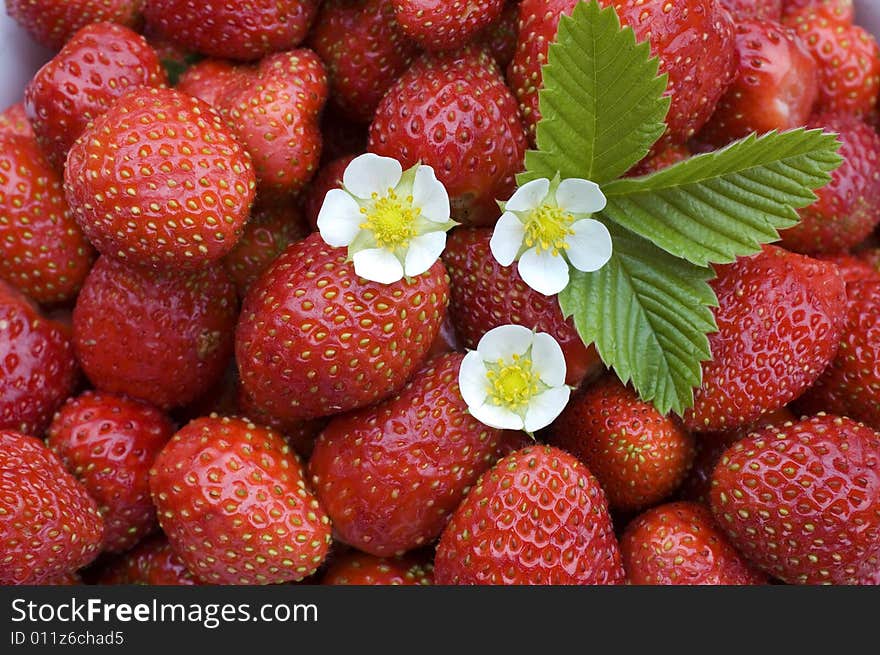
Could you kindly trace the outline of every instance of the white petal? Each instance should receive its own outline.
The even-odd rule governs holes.
[[[450,202],[446,188],[436,177],[434,170],[430,166],[422,165],[417,168],[413,185],[413,204],[421,210],[421,215],[433,222],[444,223],[449,222],[451,213]]]
[[[569,178],[561,182],[556,193],[557,206],[564,211],[575,214],[581,213],[590,214],[604,209],[607,201],[599,186],[592,181],[576,178]]]
[[[511,360],[514,354],[519,355],[524,354],[532,344],[534,334],[529,328],[518,325],[504,325],[495,328],[484,334],[478,344],[477,349],[484,361],[494,363],[500,360],[507,362]]]
[[[566,374],[566,364],[562,349],[557,341],[547,333],[540,332],[535,334],[532,349],[532,370],[539,375],[544,384],[551,387],[556,387],[564,385]]]
[[[435,231],[413,238],[410,242],[405,261],[405,275],[412,277],[420,275],[426,271],[438,260],[446,245],[446,233],[442,231]]]
[[[513,263],[522,245],[525,235],[525,227],[516,215],[510,212],[505,212],[497,223],[490,241],[490,249],[494,257],[501,265],[506,267]]]
[[[353,259],[355,271],[358,275],[366,279],[383,284],[391,284],[402,279],[404,274],[403,267],[395,255],[386,249],[375,248],[361,251],[354,254]]]
[[[374,192],[382,196],[386,195],[389,189],[397,188],[402,176],[402,168],[400,163],[393,158],[383,157],[370,153],[366,153],[355,158],[346,169],[343,176],[343,183],[346,189],[354,195],[363,199],[369,199]]]
[[[359,231],[364,218],[360,211],[358,203],[345,191],[341,189],[333,189],[327,193],[317,219],[317,226],[323,240],[329,245],[335,247],[341,247],[349,245]]]
[[[463,359],[460,366],[458,381],[462,398],[468,406],[479,407],[485,402],[488,392],[487,371],[480,354],[476,351],[470,351]]]
[[[513,412],[505,408],[490,403],[486,403],[479,406],[469,408],[470,414],[479,421],[491,427],[499,429],[522,430],[524,425],[522,418]]]
[[[544,177],[527,183],[517,189],[511,198],[507,202],[505,207],[506,211],[530,211],[535,209],[543,203],[549,191],[550,185],[550,181]]]
[[[601,222],[591,219],[583,219],[572,224],[573,234],[567,238],[566,254],[571,264],[580,271],[591,272],[599,270],[610,260],[613,248],[611,236],[607,228]]]
[[[524,426],[526,431],[533,432],[547,426],[555,420],[567,405],[570,394],[570,387],[560,386],[546,391],[532,398],[526,413]]]
[[[551,251],[538,252],[537,248],[532,248],[524,253],[519,261],[518,272],[525,283],[532,288],[545,295],[549,296],[559,293],[568,285],[569,279],[568,265],[561,256],[554,256]]]

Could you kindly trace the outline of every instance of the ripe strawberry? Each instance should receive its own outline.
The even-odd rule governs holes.
[[[90,268],[95,253],[72,216],[64,196],[61,177],[51,166],[32,137],[0,134],[0,277],[40,303],[61,303],[74,298]]]
[[[245,299],[236,336],[236,355],[243,386],[257,407],[279,418],[298,420],[335,414],[377,402],[399,390],[419,364],[436,336],[444,315],[448,297],[448,284],[444,267],[439,261],[424,275],[387,286],[357,277],[344,249],[329,248],[317,233],[288,247],[255,284]]]
[[[720,0],[720,4],[728,9],[735,21],[750,20],[770,20],[777,21],[781,20],[783,0]]]
[[[637,176],[649,174],[658,171],[685,160],[692,155],[689,146],[682,144],[665,145],[655,153],[650,154],[641,161],[629,171],[627,172],[627,176]]]
[[[635,392],[625,386],[615,376],[608,376],[573,396],[564,411],[551,426],[551,443],[571,453],[584,463],[596,477],[606,493],[610,507],[620,511],[636,511],[653,505],[669,496],[683,480],[694,457],[694,440],[675,419],[662,415],[649,403],[641,401]]]
[[[305,238],[310,232],[303,219],[301,212],[291,203],[270,203],[255,207],[247,224],[243,235],[234,248],[223,260],[224,266],[231,280],[235,283],[239,296],[243,298],[251,286],[268,267],[285,249],[289,244]]]
[[[205,59],[196,63],[181,74],[176,89],[181,92],[200,99],[216,108],[220,107],[221,102],[234,87],[242,82],[250,69],[220,59]]]
[[[326,196],[329,191],[343,186],[343,176],[346,168],[357,155],[349,154],[328,162],[321,167],[306,191],[303,203],[305,217],[312,231],[317,230],[317,218]]]
[[[809,127],[819,127],[838,133],[842,144],[839,152],[845,162],[832,173],[831,182],[817,191],[818,201],[800,211],[801,223],[782,232],[782,244],[787,248],[803,252],[840,252],[861,243],[873,230],[880,220],[880,137],[874,129],[851,115],[837,113],[815,115],[809,123]]]
[[[842,329],[845,292],[843,281],[834,265],[791,253],[774,246],[765,246],[760,254],[739,259],[736,263],[716,267],[717,278],[711,282],[720,303],[714,314],[719,330],[708,337],[714,359],[703,363],[701,388],[696,391],[694,407],[684,414],[685,423],[689,430],[710,431],[731,430],[757,421],[762,415],[780,408],[798,396],[813,384],[836,353]]]
[[[621,554],[628,581],[636,585],[746,585],[765,584],[768,578],[754,569],[734,548],[715,524],[711,513],[705,506],[690,502],[676,502],[655,507],[642,514],[628,525],[620,541]]]
[[[0,429],[10,429],[40,437],[49,424],[55,411],[73,391],[78,381],[76,361],[68,330],[54,321],[43,318],[17,291],[0,281]]]
[[[48,431],[48,445],[60,458],[68,470],[78,478],[96,501],[105,524],[104,549],[113,552],[125,552],[157,527],[156,516],[150,495],[148,472],[160,450],[174,433],[174,426],[159,410],[145,403],[116,395],[90,391],[68,401],[57,413]]]
[[[795,33],[773,21],[763,20],[744,20],[736,24],[736,43],[738,54],[738,68],[733,82],[719,102],[713,117],[701,133],[701,138],[720,146],[755,132],[762,133],[774,130],[783,131],[804,125],[809,117],[818,93],[817,65],[807,49]]]
[[[313,176],[319,165],[321,150],[321,135],[319,127],[319,116],[328,96],[327,77],[323,65],[312,50],[300,49],[267,57],[261,61],[257,68],[244,73],[236,83],[228,85],[228,94],[219,101],[222,113],[252,157],[258,183],[263,193],[285,194],[299,192]]]
[[[38,584],[42,586],[76,586],[84,584],[80,575],[75,571],[72,571],[47,578],[45,578]]]
[[[734,26],[729,14],[714,0],[679,0],[673,3],[666,0],[601,0],[601,4],[614,6],[623,24],[632,27],[638,40],[649,40],[653,54],[660,58],[660,71],[669,74],[668,92],[673,101],[666,119],[668,126],[666,143],[683,143],[707,122],[734,74],[735,66]],[[521,0],[520,5],[520,25],[518,49],[508,73],[508,79],[520,102],[525,121],[534,135],[534,127],[540,117],[538,106],[538,90],[541,84],[541,67],[546,63],[548,46],[555,38],[560,16],[571,12],[580,0]]]
[[[221,377],[232,351],[237,304],[235,288],[221,267],[216,266],[194,273],[165,274],[132,268],[111,258],[100,257],[94,266],[78,298],[73,316],[74,340],[79,361],[94,386],[103,391],[126,394],[164,408],[186,405],[206,391]]]
[[[0,113],[0,136],[10,135],[13,136],[19,136],[33,139],[34,135],[32,127],[27,117],[23,102],[20,102],[10,106]]]
[[[479,32],[493,22],[501,13],[504,8],[505,0],[470,0],[466,3],[430,0],[392,0],[396,20],[406,34],[424,48],[433,51],[453,50],[465,45]]]
[[[459,228],[450,234],[443,257],[451,278],[451,294],[450,315],[463,347],[475,349],[481,337],[490,330],[505,324],[523,325],[550,334],[561,345],[567,366],[566,383],[575,386],[602,366],[594,348],[585,346],[577,333],[571,320],[564,319],[557,300],[535,291],[522,282],[515,266],[503,267],[493,257],[489,247],[492,231],[486,228],[472,229]]]
[[[395,19],[394,8],[388,0],[326,0],[322,6],[308,43],[321,58],[327,67],[332,92],[331,99],[341,112],[354,121],[368,122],[373,119],[377,106],[390,86],[407,68],[417,51],[416,45],[404,35]]]
[[[482,476],[453,515],[438,544],[435,559],[435,580],[439,584],[619,584],[625,580],[619,550],[603,491],[596,480],[578,460],[563,451],[547,446],[536,446],[521,450],[501,460]]]
[[[880,434],[849,419],[820,414],[791,424],[765,428],[736,443],[723,456],[713,474],[711,500],[713,514],[733,544],[755,565],[789,584],[814,584],[821,583],[854,584],[880,569]]]
[[[519,11],[519,0],[507,0],[500,15],[475,38],[475,42],[492,56],[502,71],[506,70],[513,58],[517,48]]]
[[[60,170],[64,165],[68,151],[90,122],[102,115],[129,89],[142,86],[157,87],[168,82],[158,56],[143,37],[130,29],[113,23],[104,22],[89,25],[78,31],[55,57],[38,71],[25,90],[25,108],[39,142],[53,164]]]
[[[6,0],[6,12],[28,31],[33,38],[46,47],[58,50],[81,28],[90,24],[107,21],[131,27],[135,26],[139,19],[141,6],[145,0],[66,0],[62,2],[55,0]]]
[[[383,586],[400,585],[433,585],[433,565],[422,558],[411,556],[400,558],[381,558],[353,551],[334,560],[328,568],[321,581],[321,585],[379,585]]]
[[[786,24],[794,28],[818,64],[819,93],[815,110],[819,112],[845,112],[861,116],[869,113],[876,104],[880,82],[880,48],[870,33],[826,9],[808,7],[785,18]]]
[[[230,2],[226,0],[148,0],[143,9],[148,29],[184,47],[190,48],[209,56],[249,61],[259,59],[271,53],[291,49],[304,40],[319,4],[319,0],[251,0],[247,2]]]
[[[491,225],[501,216],[495,200],[509,198],[515,187],[514,175],[522,169],[527,140],[515,102],[490,56],[481,50],[469,49],[456,53],[420,57],[390,89],[380,104],[370,130],[369,150],[377,154],[397,158],[405,169],[420,162],[433,167],[439,180],[445,184],[450,196],[453,218],[464,223]]]
[[[92,561],[100,550],[103,528],[102,521],[94,502],[53,453],[38,439],[8,430],[0,430],[0,543],[4,544],[0,559],[0,584],[32,584],[74,571]]]
[[[306,460],[310,458],[317,438],[328,422],[326,418],[306,420],[287,420],[276,417],[257,407],[254,402],[239,383],[237,391],[238,409],[237,414],[247,416],[259,424],[270,428],[282,435],[289,446],[301,457]]]
[[[365,552],[378,556],[399,554],[430,543],[441,533],[449,517],[478,477],[501,457],[502,432],[481,423],[470,415],[458,387],[458,374],[463,355],[454,353],[431,360],[413,376],[413,380],[398,395],[375,406],[332,419],[316,442],[308,467],[318,496],[330,516],[339,539]]]
[[[193,576],[174,552],[165,536],[160,534],[144,540],[134,548],[106,566],[99,576],[97,583],[101,585],[126,585],[191,586],[200,584]]]
[[[203,582],[222,584],[266,584],[300,580],[314,573],[326,557],[330,542],[330,525],[325,513],[305,484],[303,466],[277,433],[239,418],[220,418],[216,415],[191,422],[177,433],[161,452],[152,470],[150,483],[160,522],[175,552],[194,575]]]
[[[806,10],[822,13],[833,19],[842,23],[851,24],[855,17],[855,8],[852,0],[783,0],[783,19],[789,19]]]
[[[844,254],[838,254],[836,255],[821,255],[816,258],[826,261],[832,262],[837,266],[842,278],[847,286],[851,283],[866,280],[880,280],[880,270],[864,259],[854,255]]]
[[[141,88],[126,93],[110,110],[96,120],[71,149],[65,171],[65,193],[77,221],[99,252],[136,264],[161,268],[200,268],[230,252],[241,234],[254,196],[255,180],[250,160],[217,113],[204,102],[170,89]]]

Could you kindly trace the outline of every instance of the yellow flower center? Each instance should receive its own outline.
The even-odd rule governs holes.
[[[505,407],[513,411],[518,411],[525,407],[538,391],[538,383],[539,377],[532,371],[532,362],[529,358],[514,354],[512,361],[499,360],[494,368],[489,370],[487,376],[490,383],[490,398],[493,404]]]
[[[365,217],[364,222],[360,225],[361,229],[370,231],[374,236],[378,247],[394,251],[399,248],[408,246],[410,240],[416,236],[415,226],[416,220],[420,213],[420,209],[413,206],[413,197],[399,198],[393,189],[389,189],[387,195],[380,197],[374,192],[372,196],[373,201],[371,209],[362,208],[361,212]]]
[[[559,208],[544,204],[531,212],[525,224],[525,237],[524,241],[527,248],[535,247],[540,251],[552,251],[553,256],[558,256],[561,250],[565,249],[567,245],[567,238],[574,233],[570,227],[574,221],[573,215]]]

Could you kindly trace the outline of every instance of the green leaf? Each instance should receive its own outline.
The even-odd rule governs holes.
[[[594,343],[603,361],[614,369],[623,382],[632,381],[641,398],[652,403],[664,414],[672,410],[679,414],[693,404],[693,389],[701,384],[701,362],[711,357],[707,334],[717,329],[710,307],[717,305],[716,296],[707,282],[714,275],[710,269],[696,266],[665,252],[644,239],[613,224],[608,224],[614,243],[614,253],[610,262],[596,273],[585,273],[573,270],[570,285],[558,296],[565,317],[573,316],[576,328],[585,343]]]
[[[840,144],[835,135],[816,130],[795,129],[789,132],[750,136],[718,151],[694,157],[647,176],[613,181],[602,188],[609,202],[603,214],[619,224],[648,239],[666,251],[699,265],[730,262],[741,256],[756,252],[762,244],[779,240],[778,230],[794,226],[799,221],[796,209],[812,204],[817,199],[813,191],[826,184],[843,159],[837,153]]]
[[[548,63],[543,69],[543,89],[538,93],[542,118],[537,125],[537,151],[529,151],[526,156],[526,172],[517,177],[520,184],[542,177],[551,179],[559,172],[563,179],[573,177],[588,179],[601,184],[617,178],[642,159],[665,130],[664,119],[669,107],[669,98],[664,96],[667,84],[666,75],[658,76],[659,60],[650,57],[650,45],[646,42],[637,44],[631,27],[622,28],[613,7],[602,9],[595,0],[576,5],[571,17],[563,16],[560,20],[557,41],[549,46]]]

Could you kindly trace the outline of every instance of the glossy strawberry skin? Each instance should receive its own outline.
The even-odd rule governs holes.
[[[332,101],[350,120],[367,123],[373,119],[377,106],[388,89],[409,65],[417,51],[416,45],[404,35],[395,19],[392,3],[385,0],[327,0],[323,4],[308,42],[321,58],[327,67],[330,80]]]
[[[475,43],[488,52],[495,60],[502,71],[506,70],[513,58],[517,48],[519,11],[519,0],[508,0],[499,16],[480,33],[475,39]]]
[[[175,88],[179,91],[202,100],[215,108],[219,107],[222,101],[234,86],[240,83],[248,73],[249,69],[225,60],[207,58],[199,61],[182,73]]]
[[[42,317],[18,292],[0,281],[0,428],[40,436],[49,424],[55,411],[74,390],[79,378],[74,352],[68,330],[60,324]]]
[[[405,169],[419,163],[432,166],[449,192],[454,220],[474,225],[493,225],[501,215],[495,200],[509,198],[516,187],[514,177],[522,168],[527,141],[515,100],[505,84],[489,54],[475,49],[467,49],[456,53],[422,56],[392,86],[380,104],[370,130],[369,151],[398,159]]]
[[[141,88],[128,92],[80,137],[70,151],[65,172],[65,194],[77,221],[99,252],[145,267],[198,269],[230,252],[241,234],[254,197],[256,182],[249,158],[218,114],[206,103],[173,90]]]
[[[225,0],[149,0],[144,7],[144,15],[149,29],[177,43],[209,56],[247,61],[257,60],[269,54],[293,48],[305,38],[318,6],[320,0],[250,0],[246,2],[229,2]]]
[[[719,524],[739,551],[758,567],[789,584],[853,584],[880,569],[880,434],[849,419],[821,414],[792,424],[770,427],[754,433],[733,445],[722,457],[713,475],[711,497],[712,510]]]
[[[433,585],[433,565],[414,555],[400,558],[382,558],[354,551],[334,560],[328,568],[321,581],[321,585],[357,585],[364,586]]]
[[[501,455],[502,432],[486,426],[470,416],[458,388],[458,374],[463,354],[447,354],[432,360],[414,374],[413,379],[398,395],[375,406],[332,419],[316,442],[308,468],[318,495],[333,522],[335,532],[341,540],[365,552],[378,556],[399,554],[429,543],[441,533],[450,515],[463,499],[467,490]]]
[[[97,503],[105,525],[103,549],[112,552],[123,552],[131,548],[157,527],[155,511],[150,495],[148,472],[155,458],[174,432],[174,425],[159,410],[145,403],[117,395],[90,391],[68,401],[57,413],[49,429],[47,444],[59,457],[70,472],[80,480]]]
[[[77,355],[84,371],[97,389],[142,399],[164,409],[185,405],[209,389],[221,377],[232,352],[237,303],[235,288],[220,266],[193,273],[165,274],[131,268],[113,259],[101,256],[94,266],[78,298],[73,315],[74,339]]]
[[[437,2],[433,0],[392,0],[396,20],[404,32],[426,50],[437,51],[453,50],[463,46],[498,17],[504,8],[505,0],[471,0],[467,3],[455,2]]]
[[[851,115],[837,113],[817,115],[811,118],[808,126],[838,133],[842,144],[839,153],[845,160],[832,174],[831,182],[817,191],[818,201],[799,211],[802,223],[781,233],[783,246],[796,251],[809,253],[842,252],[860,243],[869,236],[880,220],[880,137],[874,129]]]
[[[0,113],[0,136],[10,135],[24,137],[33,139],[34,135],[32,127],[27,117],[23,102],[20,102],[10,106]]]
[[[435,581],[440,584],[619,584],[624,580],[619,549],[608,512],[604,493],[596,480],[578,460],[561,450],[547,446],[535,446],[518,451],[501,460],[482,476],[453,515],[439,542],[435,558]]]
[[[89,123],[107,111],[116,100],[131,88],[143,86],[157,87],[168,82],[158,56],[143,37],[130,29],[113,23],[97,23],[89,25],[78,31],[57,55],[39,71],[25,89],[25,108],[39,143],[59,171],[64,165],[68,151]]]
[[[670,144],[664,146],[656,152],[649,155],[627,172],[627,176],[635,176],[646,175],[658,171],[685,160],[692,156],[692,154],[688,146],[683,144]]]
[[[676,502],[653,508],[642,514],[628,525],[620,541],[621,553],[628,581],[635,585],[752,585],[767,583],[767,577],[754,570],[729,542],[716,525],[709,509],[702,505],[690,502]]]
[[[101,573],[98,579],[99,585],[124,585],[191,586],[200,584],[189,571],[173,550],[166,537],[160,534],[146,539],[106,567]]]
[[[90,24],[106,21],[130,27],[137,25],[144,0],[65,0],[61,3],[57,0],[7,0],[6,5],[7,13],[28,31],[41,44],[54,50],[60,50],[69,39],[80,29]]]
[[[236,335],[236,356],[243,387],[258,407],[279,418],[298,420],[326,416],[372,404],[399,390],[430,348],[445,314],[448,297],[448,282],[444,266],[438,262],[422,276],[390,285],[377,284],[357,277],[344,249],[329,248],[316,233],[288,247],[256,283],[245,299]]]
[[[103,530],[103,523],[94,502],[53,453],[38,439],[8,430],[0,430],[0,540],[3,544],[3,556],[0,560],[0,584],[32,584],[74,571],[92,561],[99,552]]]
[[[303,203],[303,208],[306,219],[312,231],[317,231],[317,218],[327,194],[330,190],[343,187],[344,171],[357,155],[351,154],[332,160],[321,167],[306,191]]]
[[[595,373],[602,365],[594,348],[585,346],[577,333],[571,320],[564,320],[556,297],[548,297],[533,290],[522,281],[515,266],[503,267],[492,256],[489,245],[493,230],[485,228],[470,229],[459,228],[449,236],[443,259],[451,278],[451,294],[450,315],[463,347],[474,349],[484,334],[493,328],[508,324],[521,325],[548,333],[559,343],[565,356],[567,369],[566,383],[575,386],[583,379]]]
[[[160,522],[174,550],[191,572],[201,581],[219,584],[268,584],[300,580],[315,572],[326,557],[330,541],[330,526],[326,515],[305,484],[303,466],[278,434],[242,419],[212,416],[195,420],[179,431],[160,453],[151,472],[150,483]]]
[[[783,19],[789,19],[801,13],[806,9],[822,13],[835,20],[847,24],[851,24],[855,17],[855,9],[853,0],[783,0],[782,4],[783,8],[782,13]]]
[[[782,10],[783,0],[720,0],[720,4],[727,9],[735,20],[770,20],[779,21],[782,17]]]
[[[714,359],[703,363],[703,384],[695,393],[695,406],[684,415],[686,428],[697,431],[723,431],[756,422],[762,415],[782,407],[809,388],[836,354],[843,325],[843,311],[846,295],[843,281],[834,265],[791,253],[774,246],[765,246],[760,254],[739,259],[736,263],[716,267],[717,278],[711,282],[720,303],[714,313],[719,330],[708,336]]]
[[[0,277],[36,301],[45,304],[62,303],[73,299],[83,283],[94,257],[94,251],[73,218],[64,195],[61,176],[53,169],[33,138],[0,134]]]
[[[661,415],[651,404],[641,401],[636,393],[612,376],[607,376],[573,396],[562,413],[551,426],[551,443],[579,458],[598,479],[607,496],[610,507],[620,511],[636,511],[653,505],[670,495],[683,480],[694,457],[694,440],[674,418]]]

